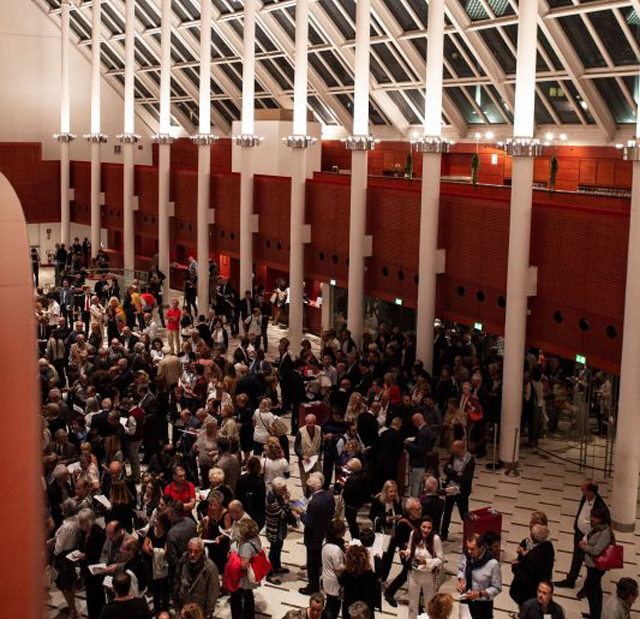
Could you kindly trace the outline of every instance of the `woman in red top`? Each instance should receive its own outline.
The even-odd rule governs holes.
[[[186,473],[183,467],[179,466],[174,469],[174,481],[165,488],[164,493],[165,498],[169,498],[181,501],[184,507],[185,513],[191,512],[195,506],[195,488],[194,484],[186,480]]]
[[[171,307],[167,310],[166,315],[168,339],[168,343],[172,354],[179,353],[181,348],[180,343],[180,324],[181,312],[179,308],[179,303],[178,299],[172,299],[171,303]]]
[[[396,405],[400,403],[401,399],[401,393],[399,388],[394,377],[391,373],[386,373],[384,376],[384,387],[383,389],[384,393],[388,394],[389,402],[392,405]]]

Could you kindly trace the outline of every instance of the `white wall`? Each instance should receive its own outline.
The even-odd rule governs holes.
[[[29,245],[38,249],[42,264],[47,264],[47,251],[55,252],[55,244],[60,242],[61,234],[61,227],[59,222],[56,223],[31,223],[27,224],[28,235],[29,239]],[[90,226],[75,223],[71,223],[70,237],[72,241],[76,236],[82,241],[86,237],[90,239],[91,235]],[[107,230],[103,228],[101,231],[101,243],[104,249],[108,247],[108,235]]]
[[[254,148],[254,173],[263,175],[290,176],[292,171],[293,161],[292,149],[287,146],[283,139],[293,134],[293,125],[292,121],[272,120],[255,120],[255,134],[264,138],[264,142],[259,146]],[[308,122],[307,135],[318,138],[318,142],[313,146],[307,149],[307,177],[311,178],[314,172],[321,170],[321,124],[313,122]],[[240,153],[241,147],[236,146],[232,139],[232,172],[240,172]],[[232,135],[237,135],[241,133],[241,121],[234,121],[232,127]]]
[[[42,142],[44,159],[59,159],[59,146],[52,136],[60,131],[60,29],[32,0],[0,0],[0,141],[29,141]],[[89,146],[81,137],[90,131],[90,63],[72,41],[70,54],[71,96],[71,132],[79,136],[71,145],[71,159],[90,160]],[[102,149],[103,162],[122,162],[122,154],[114,154],[115,136],[123,132],[123,100],[103,79],[102,86],[102,133],[109,135],[109,142]],[[143,136],[142,149],[136,152],[136,163],[150,164],[152,151],[150,137],[153,132],[136,116],[136,132]]]

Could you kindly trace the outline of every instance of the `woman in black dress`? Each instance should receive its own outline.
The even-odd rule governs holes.
[[[239,394],[236,399],[236,411],[238,423],[240,424],[240,446],[243,453],[243,464],[247,463],[254,445],[253,440],[254,429],[253,418],[254,412],[249,405],[249,397],[245,394]]]
[[[218,568],[220,574],[224,573],[226,563],[231,540],[227,533],[231,529],[232,519],[226,507],[223,506],[224,500],[223,494],[219,490],[214,490],[209,493],[208,500],[209,507],[207,514],[203,520],[203,531],[202,535],[203,539],[212,540],[215,542],[207,545],[209,557]]]

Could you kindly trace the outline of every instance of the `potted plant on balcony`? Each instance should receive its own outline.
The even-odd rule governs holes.
[[[474,187],[477,185],[478,177],[478,173],[480,162],[478,154],[474,153],[472,157],[471,164],[471,180]]]

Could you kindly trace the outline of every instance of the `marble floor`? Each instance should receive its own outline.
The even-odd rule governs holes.
[[[510,564],[515,558],[517,544],[527,535],[530,512],[542,509],[547,515],[556,552],[554,580],[563,578],[570,564],[573,540],[573,523],[580,497],[579,484],[585,476],[594,477],[599,482],[602,496],[608,502],[611,489],[611,479],[606,480],[593,468],[580,469],[577,464],[579,444],[543,438],[540,452],[523,449],[520,457],[519,476],[507,476],[504,471],[491,472],[484,465],[490,462],[490,457],[478,462],[470,504],[472,509],[491,505],[502,513],[502,561],[503,591],[495,601],[495,615],[497,619],[505,619],[518,608],[508,595],[511,573]],[[301,529],[292,528],[284,545],[283,562],[292,572],[284,576],[282,587],[264,583],[256,592],[258,616],[279,619],[291,608],[304,608],[308,598],[298,593],[298,588],[306,584],[306,574],[300,568],[306,561]],[[624,546],[624,568],[606,574],[603,580],[605,596],[614,591],[617,579],[624,576],[640,579],[640,532],[616,534],[617,541]],[[455,588],[455,574],[462,544],[462,526],[455,511],[449,539],[444,545],[446,558],[446,579],[440,591],[453,592]],[[588,612],[587,602],[574,599],[576,590],[556,589],[555,599],[564,608],[567,619],[580,619],[582,612]],[[54,619],[64,616],[61,611],[65,606],[61,593],[54,588],[46,595],[47,618]],[[406,587],[395,597],[401,604],[393,609],[384,600],[380,617],[407,618]],[[605,448],[603,439],[594,439],[589,448],[592,458],[587,460],[587,466],[599,466]],[[300,498],[301,491],[295,455],[291,455],[292,475],[288,482],[293,499]],[[269,355],[275,357],[279,337],[286,335],[285,328],[270,326]],[[223,597],[217,604],[215,617],[221,619],[230,617],[229,601]],[[84,592],[78,592],[79,610],[85,611]],[[399,571],[400,564],[396,555],[391,578]],[[319,347],[318,338],[311,336],[312,346]],[[639,610],[632,609],[633,617],[640,618]],[[364,521],[369,509],[363,509],[361,516]],[[577,587],[585,575],[584,567]]]

